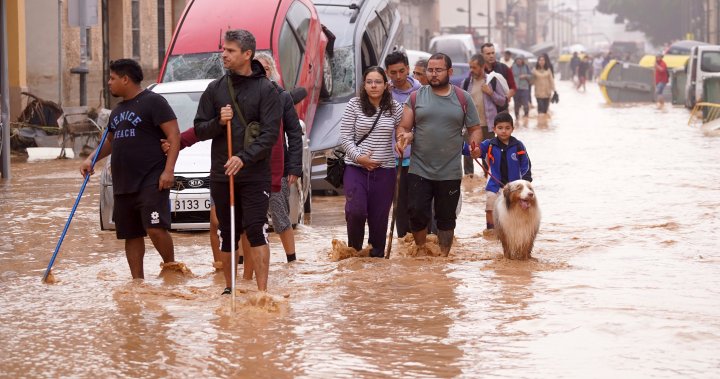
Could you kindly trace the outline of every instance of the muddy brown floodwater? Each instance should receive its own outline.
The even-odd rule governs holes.
[[[311,221],[296,230],[299,262],[286,265],[278,239],[273,235],[270,287],[277,303],[254,305],[254,284],[240,281],[237,312],[232,313],[228,298],[219,296],[224,282],[213,270],[207,233],[173,233],[177,259],[187,264],[195,276],[158,276],[160,258],[151,248],[145,259],[146,281],[132,283],[121,244],[111,232],[99,232],[97,176],[91,180],[56,262],[54,286],[39,283],[82,181],[77,171],[79,161],[26,162],[13,160],[13,179],[0,184],[0,377],[104,377],[429,378],[433,377],[576,378],[718,378],[720,372],[720,138],[704,137],[699,129],[687,126],[688,112],[681,107],[659,111],[651,105],[612,107],[604,105],[596,87],[590,85],[587,94],[577,94],[564,82],[560,84],[562,103],[553,106],[554,116],[549,127],[539,127],[534,116],[514,134],[528,146],[543,219],[532,262],[504,262],[498,242],[482,239],[484,199],[481,178],[463,183],[463,205],[457,228],[457,243],[450,258],[402,258],[404,245],[396,242],[392,260],[353,258],[335,262],[330,259],[331,239],[345,239],[342,197],[315,197]]]

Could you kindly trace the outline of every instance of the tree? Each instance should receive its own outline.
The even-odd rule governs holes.
[[[691,15],[703,10],[702,0],[687,0],[683,1],[673,0],[599,0],[596,9],[603,14],[617,15],[616,22],[626,22],[630,29],[643,31],[652,44],[659,45],[684,38],[685,33],[693,31],[691,24]]]

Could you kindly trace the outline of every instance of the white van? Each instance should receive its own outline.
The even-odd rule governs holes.
[[[443,53],[449,56],[453,63],[469,63],[471,57],[477,52],[474,43],[473,38],[471,34],[448,34],[435,37],[431,39],[428,51],[432,54],[439,53]]]
[[[704,79],[711,77],[720,77],[720,45],[704,45],[692,47],[687,67],[687,77],[685,89],[686,108],[693,108],[696,102],[704,101],[703,86]]]

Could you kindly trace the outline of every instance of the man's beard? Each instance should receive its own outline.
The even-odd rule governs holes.
[[[441,88],[446,87],[449,83],[450,80],[449,75],[443,80],[442,80],[437,84],[433,84],[432,80],[431,82],[430,80],[429,85],[433,88]]]

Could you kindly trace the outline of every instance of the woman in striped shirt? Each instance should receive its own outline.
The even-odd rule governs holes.
[[[395,186],[396,166],[393,149],[393,131],[399,124],[403,112],[402,105],[393,100],[389,87],[387,75],[382,68],[375,66],[367,69],[363,76],[363,86],[359,95],[348,102],[341,121],[341,141],[346,154],[345,158],[346,168],[343,181],[346,200],[345,211],[349,246],[361,251],[364,238],[365,223],[367,222],[369,233],[368,243],[372,246],[371,257],[384,257],[389,212],[392,203]]]

